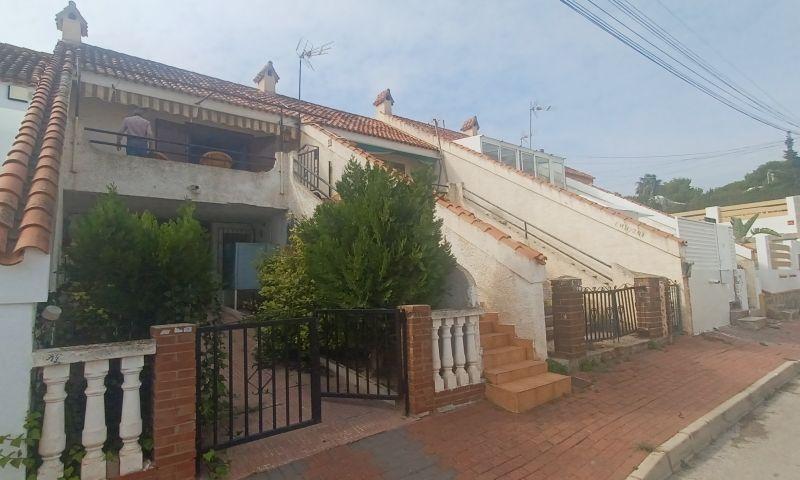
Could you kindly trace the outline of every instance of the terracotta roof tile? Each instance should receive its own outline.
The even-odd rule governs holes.
[[[82,44],[79,49],[80,61],[83,70],[151,86],[180,92],[200,97],[206,97],[250,109],[299,117],[302,122],[314,123],[432,150],[433,146],[411,135],[405,133],[378,120],[323,106],[274,93],[263,92],[255,88],[211,77],[175,67],[86,44]]]
[[[393,106],[394,101],[389,88],[388,88],[381,92],[380,92],[373,103],[374,106],[378,106],[385,101],[389,101]]]
[[[400,120],[426,132],[427,134],[436,135],[437,129],[441,140],[452,141],[468,137],[462,132],[446,129],[441,126],[437,127],[430,123],[426,123],[392,114],[392,117]]]
[[[516,253],[536,262],[542,264],[546,264],[546,259],[545,255],[527,245],[512,239],[510,235],[500,229],[477,218],[475,214],[462,206],[453,203],[440,196],[436,198],[439,204],[457,215],[459,219],[468,223],[486,233],[490,235],[500,243],[512,249]]]
[[[8,265],[20,262],[26,249],[33,248],[49,253],[58,188],[60,159],[67,120],[66,110],[74,67],[74,53],[71,48],[59,42],[53,55],[47,57],[47,65],[43,68],[36,84],[36,91],[5,161],[0,168],[0,264]]]
[[[465,132],[469,130],[474,127],[479,129],[478,119],[477,121],[477,116],[473,116],[469,118],[463,123],[463,124],[461,128],[461,132]]]
[[[20,47],[4,43],[0,43],[0,80],[7,82],[12,83],[30,86],[36,86],[38,78],[51,58],[50,54]]]

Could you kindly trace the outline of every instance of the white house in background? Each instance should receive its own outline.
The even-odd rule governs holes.
[[[781,234],[789,234],[800,233],[800,195],[796,195],[778,199],[725,206],[714,206],[703,209],[676,213],[676,217],[698,220],[707,218],[720,223],[729,223],[733,217],[738,218],[745,222],[753,216],[759,215],[752,228],[769,228]]]
[[[450,198],[477,212],[481,219],[509,230],[515,240],[521,241],[546,254],[548,279],[566,275],[581,278],[586,287],[630,283],[635,272],[661,276],[678,283],[683,293],[683,318],[689,332],[698,333],[729,323],[731,307],[742,303],[735,286],[736,270],[732,232],[729,226],[676,218],[628,200],[595,185],[592,176],[569,168],[562,157],[510,144],[479,133],[477,118],[468,118],[460,132],[442,128],[439,121],[429,124],[393,114],[391,103],[377,101],[376,117],[389,125],[440,147],[443,169],[439,184],[449,184]]]
[[[291,218],[311,215],[318,204],[337,195],[333,188],[350,159],[406,172],[422,167],[439,167],[441,154],[433,144],[376,119],[294,99],[275,92],[279,78],[271,61],[255,76],[253,88],[84,43],[89,28],[73,1],[55,19],[62,36],[51,55],[3,44],[0,50],[0,79],[6,93],[12,84],[12,96],[23,100],[0,103],[0,138],[6,154],[0,170],[0,319],[5,333],[0,339],[0,351],[6,368],[0,370],[1,434],[21,434],[28,403],[34,319],[58,285],[57,269],[71,221],[85,213],[109,184],[114,184],[121,199],[134,211],[147,210],[162,218],[170,218],[187,198],[194,202],[198,219],[210,231],[216,269],[224,280],[223,301],[234,305],[237,290],[254,288],[240,283],[241,253],[286,243]],[[469,307],[480,302],[503,316],[503,321],[516,324],[518,335],[534,344],[540,359],[546,358],[544,303],[545,256],[530,246],[511,239],[503,227],[472,221],[467,210],[439,199],[436,207],[459,266],[460,277],[452,282],[464,291],[449,291],[449,307]],[[122,121],[136,107],[143,108],[154,132],[145,151],[118,149],[117,133]],[[0,478],[14,478],[18,472],[0,468]]]

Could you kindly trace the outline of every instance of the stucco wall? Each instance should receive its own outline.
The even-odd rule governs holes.
[[[109,184],[114,184],[120,194],[126,195],[181,200],[188,198],[198,202],[229,204],[241,204],[282,209],[288,207],[286,199],[280,188],[282,172],[278,166],[267,172],[250,172],[193,164],[130,156],[112,150],[97,148],[90,144],[80,128],[76,132],[74,155],[68,138],[62,161],[62,173],[64,177],[64,189],[91,192],[104,192]],[[196,191],[189,188],[193,185],[199,186]]]
[[[436,215],[444,221],[443,232],[459,265],[466,269],[473,278],[478,302],[483,302],[488,311],[497,311],[500,315],[500,322],[515,325],[517,334],[520,338],[533,339],[535,349],[540,358],[546,358],[547,353],[543,284],[545,280],[545,266],[521,256],[505,245],[500,243],[493,237],[467,223],[441,205],[437,205]]]

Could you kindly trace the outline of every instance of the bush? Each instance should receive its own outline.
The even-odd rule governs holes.
[[[442,222],[434,217],[435,200],[431,188],[433,176],[430,170],[415,171],[412,181],[379,167],[370,165],[362,166],[351,159],[336,187],[342,201],[323,204],[317,208],[313,217],[298,226],[298,236],[305,245],[303,257],[308,276],[314,283],[317,297],[322,306],[343,308],[392,307],[402,304],[435,304],[444,290],[446,274],[456,265],[441,232]]]
[[[151,213],[136,214],[128,211],[115,191],[103,195],[92,209],[75,223],[71,232],[72,244],[65,249],[65,267],[66,281],[60,289],[58,301],[64,309],[58,344],[80,344],[148,338],[150,325],[182,322],[202,323],[215,305],[218,283],[212,268],[212,257],[208,238],[199,222],[193,217],[194,207],[190,204],[183,205],[175,219],[159,223]]]

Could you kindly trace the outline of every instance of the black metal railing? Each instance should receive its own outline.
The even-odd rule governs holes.
[[[635,333],[638,327],[637,322],[635,303],[635,291],[642,287],[627,286],[608,288],[592,288],[582,289],[586,330],[586,339],[588,343],[619,338],[629,334]]]
[[[400,398],[405,393],[406,375],[404,356],[404,346],[406,329],[405,316],[397,309],[349,309],[345,310],[322,310],[317,313],[319,320],[320,361],[322,366],[321,383],[322,396],[392,400]]]
[[[169,160],[177,160],[182,162],[200,164],[204,163],[203,156],[210,152],[220,152],[232,158],[230,168],[238,170],[244,170],[256,172],[272,170],[277,159],[273,156],[253,154],[247,151],[229,149],[210,145],[179,142],[156,138],[138,136],[100,129],[85,127],[84,131],[105,135],[104,140],[90,138],[89,143],[98,145],[111,146],[126,150],[129,140],[142,140],[147,145],[136,150],[136,156]],[[125,138],[124,143],[116,139]]]
[[[199,451],[224,448],[315,424],[321,422],[321,405],[317,317],[260,322],[207,326],[198,328],[197,343],[197,442]]]
[[[679,283],[670,281],[666,283],[666,309],[668,329],[671,334],[681,334],[683,331],[680,292]]]
[[[564,256],[608,281],[613,281],[609,275],[599,270],[597,265],[593,266],[589,264],[590,260],[610,270],[611,265],[563,240],[539,228],[522,218],[512,213],[491,201],[463,187],[464,199],[477,206],[489,214],[500,217],[502,221],[522,231],[525,238],[531,237]],[[447,185],[435,184],[435,188],[438,193],[447,193],[449,188]],[[586,258],[580,259],[566,251],[564,247],[570,248],[574,253]]]
[[[334,190],[330,182],[331,172],[331,167],[329,163],[328,168],[328,180],[323,179],[319,173],[320,164],[319,157],[319,147],[304,146],[298,153],[293,163],[293,171],[296,179],[313,193],[324,199],[331,199]]]

